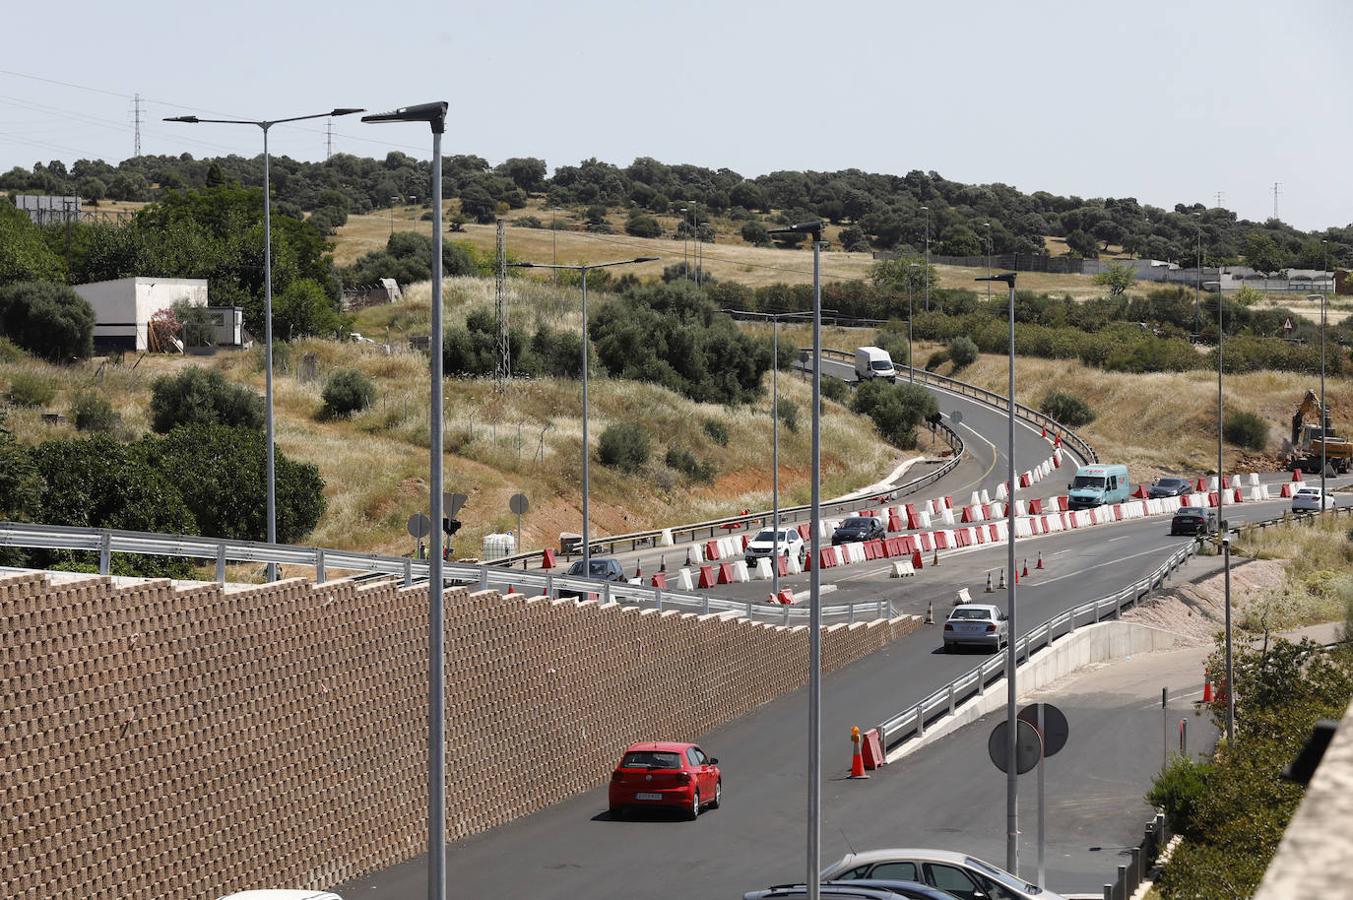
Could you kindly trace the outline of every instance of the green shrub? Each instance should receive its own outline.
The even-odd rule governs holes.
[[[699,460],[693,453],[683,448],[672,447],[667,450],[665,461],[667,466],[685,475],[693,482],[707,484],[713,481],[716,469],[712,462]]]
[[[1267,447],[1268,424],[1256,414],[1246,411],[1235,410],[1226,412],[1223,427],[1223,435],[1225,440],[1235,445],[1251,451],[1262,451]]]
[[[708,419],[703,422],[702,426],[704,431],[708,437],[720,446],[727,446],[729,439],[729,433],[725,424],[717,420],[712,419]]]
[[[22,361],[25,356],[24,352],[21,348],[6,337],[0,336],[0,363],[14,363]]]
[[[150,407],[153,431],[165,433],[178,426],[218,424],[257,429],[264,425],[264,399],[245,387],[228,382],[218,370],[192,366],[175,376],[162,376],[153,381]]]
[[[26,407],[44,407],[55,398],[57,390],[48,378],[34,373],[18,372],[12,378],[9,390],[9,399],[14,405]]]
[[[931,354],[927,359],[924,367],[926,371],[933,371],[949,359],[948,351],[940,350]]]
[[[80,393],[75,399],[72,406],[71,415],[77,430],[104,432],[112,431],[120,422],[120,415],[114,411],[108,400],[96,393]]]
[[[792,401],[782,398],[778,400],[776,413],[779,419],[791,433],[796,433],[798,426],[798,407]]]
[[[953,363],[955,373],[961,370],[976,361],[979,351],[977,344],[966,335],[961,335],[950,340],[947,347],[948,357]]]
[[[849,385],[843,380],[833,376],[823,375],[821,379],[821,393],[824,398],[843,404],[849,404],[851,393]]]
[[[35,355],[54,362],[66,362],[74,358],[86,358],[92,355],[95,316],[87,301],[69,287],[48,282],[22,282],[0,287],[0,331],[7,335],[19,346]]]
[[[895,446],[905,449],[914,448],[916,443],[916,429],[925,419],[938,411],[938,402],[932,393],[921,387],[909,384],[892,385],[878,379],[873,379],[857,387],[852,404],[853,411],[870,417],[882,437]]]
[[[662,236],[662,228],[660,224],[654,217],[644,214],[631,214],[625,226],[625,232],[630,235],[643,238],[656,238]]]
[[[1097,417],[1085,401],[1069,393],[1054,391],[1044,397],[1039,407],[1041,412],[1064,425],[1075,428],[1089,424]]]
[[[369,407],[374,400],[375,390],[373,382],[359,371],[354,369],[343,369],[335,372],[328,378],[322,393],[324,404],[324,414],[333,417],[346,417]]]
[[[647,429],[636,423],[623,422],[610,425],[603,431],[599,444],[599,459],[605,465],[629,473],[637,472],[647,463],[650,453],[650,439]]]
[[[1199,802],[1207,790],[1207,780],[1212,767],[1207,763],[1177,755],[1165,771],[1156,777],[1146,799],[1150,805],[1164,809],[1171,832],[1190,838],[1197,836],[1194,819]]]
[[[910,365],[907,335],[904,325],[902,331],[887,329],[878,332],[875,339],[875,345],[888,353],[895,366],[900,369]]]

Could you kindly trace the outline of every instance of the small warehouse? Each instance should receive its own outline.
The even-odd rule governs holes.
[[[125,350],[142,351],[154,349],[150,331],[152,318],[159,312],[182,302],[209,309],[210,317],[207,338],[215,346],[239,346],[243,343],[242,310],[233,307],[217,308],[210,307],[207,280],[146,277],[131,277],[74,286],[74,290],[89,303],[95,315],[94,341],[96,349],[103,351]]]

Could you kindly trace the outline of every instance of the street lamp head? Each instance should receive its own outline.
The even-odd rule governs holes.
[[[820,220],[811,222],[799,223],[783,228],[770,230],[768,234],[787,234],[791,233],[802,234],[812,234],[815,241],[820,241],[823,224]]]
[[[978,282],[1003,282],[1013,288],[1015,284],[1017,273],[1012,272],[989,276],[975,278],[974,280]]]
[[[532,268],[536,267],[535,263],[529,262],[512,262],[506,263],[507,267]]]
[[[653,256],[644,256],[640,257],[637,257],[631,261],[634,263],[644,263],[657,261],[661,258]]]
[[[195,124],[199,123],[198,116],[190,116],[167,117],[162,120],[168,122]]]
[[[341,116],[363,112],[366,110],[362,108],[336,108],[328,115],[333,116]]]
[[[432,132],[439,134],[445,132],[445,119],[449,104],[445,100],[399,108],[390,112],[367,115],[362,117],[362,121],[368,123],[391,122],[429,122]]]

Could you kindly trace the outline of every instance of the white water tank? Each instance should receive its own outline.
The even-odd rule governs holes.
[[[511,533],[503,534],[488,534],[483,537],[481,558],[485,560],[493,560],[516,554],[516,537]]]

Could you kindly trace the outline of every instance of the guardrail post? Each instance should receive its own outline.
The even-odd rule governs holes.
[[[925,732],[924,712],[921,703],[915,707],[916,721],[915,733],[918,738],[924,736]]]
[[[325,550],[321,548],[317,548],[315,552],[315,583],[322,583],[326,581],[325,562]]]
[[[1076,619],[1076,610],[1074,607],[1069,614],[1069,623],[1068,634],[1074,634],[1077,628]]]
[[[752,602],[747,600],[746,604],[746,618],[750,620],[753,618],[752,613]],[[705,594],[706,603],[708,603],[708,594]]]
[[[1142,875],[1142,854],[1140,846],[1131,848],[1130,879],[1127,890],[1129,896],[1134,892],[1140,883]]]
[[[1127,888],[1127,871],[1128,867],[1125,865],[1117,865],[1117,876],[1116,889],[1120,900],[1126,900],[1130,895]]]
[[[1103,900],[1114,900],[1113,894],[1114,890],[1113,885],[1109,884],[1105,884],[1103,887]]]
[[[555,597],[554,584],[554,578],[553,574],[546,574],[546,594],[552,601]]]
[[[782,609],[782,624],[787,628],[789,624],[789,605],[784,605]]]
[[[853,624],[854,622],[855,606],[854,602],[847,605],[848,615],[848,624]]]
[[[654,593],[656,604],[657,611],[662,611],[663,598],[661,589],[655,589]]]
[[[489,587],[488,572],[487,567],[480,566],[480,571],[479,590],[487,590]]]
[[[216,581],[220,584],[224,584],[226,577],[226,544],[223,542],[219,542],[216,548]]]
[[[953,716],[955,709],[955,687],[954,682],[950,681],[948,688],[948,715]]]
[[[412,559],[405,559],[403,562],[403,576],[404,586],[408,587],[412,585]]]
[[[105,576],[109,575],[111,562],[111,536],[106,532],[100,535],[99,564],[99,574]]]
[[[610,604],[612,601],[611,582],[605,582],[603,589],[602,596],[604,604]]]
[[[706,614],[710,613],[709,598],[708,594],[705,594],[703,600],[703,613]]]

